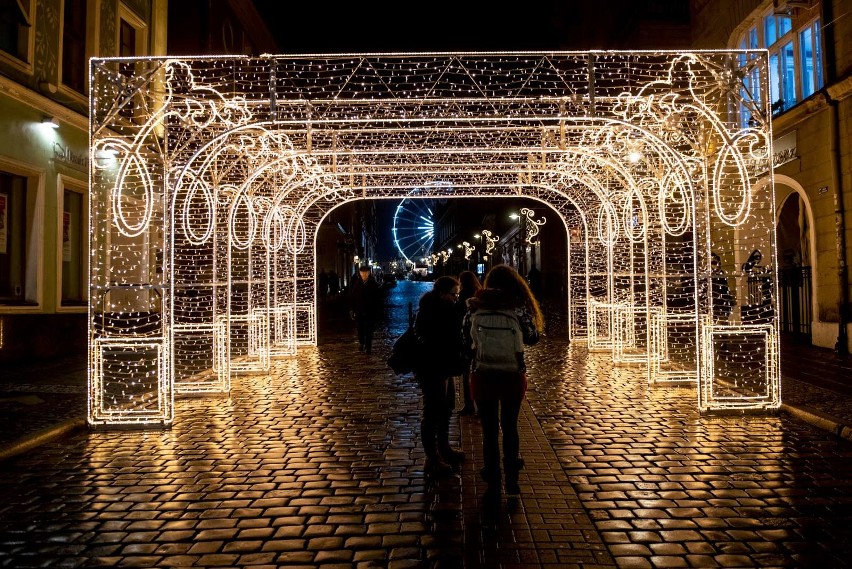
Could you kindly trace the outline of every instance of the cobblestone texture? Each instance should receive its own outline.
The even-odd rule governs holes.
[[[605,354],[590,354],[581,346],[566,346],[550,338],[530,359],[537,370],[534,390],[530,394],[531,406],[568,476],[619,567],[761,567],[766,566],[847,567],[852,553],[852,495],[849,491],[852,476],[852,444],[784,414],[761,416],[703,416],[697,412],[694,388],[648,388],[640,370],[610,365]]]
[[[454,420],[453,434],[469,455],[458,476],[434,484],[423,478],[423,453],[417,439],[420,397],[411,377],[395,378],[383,364],[390,341],[400,330],[407,304],[398,300],[388,303],[391,326],[380,329],[374,356],[359,355],[351,333],[324,334],[319,348],[303,348],[297,356],[277,361],[272,375],[235,377],[230,397],[178,400],[174,427],[166,431],[81,431],[0,463],[0,566],[9,567],[650,567],[852,567],[852,443],[785,414],[712,416],[697,413],[694,388],[649,388],[639,368],[613,367],[605,354],[588,354],[583,345],[561,342],[557,327],[529,353],[531,388],[521,416],[522,450],[527,466],[521,474],[521,497],[505,500],[496,515],[483,508],[478,422],[472,416]],[[81,415],[85,396],[67,386],[80,385],[80,369],[39,370],[49,381],[23,373],[3,377],[0,401],[7,441],[36,426],[58,421],[53,411]],[[851,418],[847,365],[815,350],[808,357],[782,361],[782,371],[801,375],[805,381],[784,377],[785,398]]]
[[[612,560],[528,407],[524,410],[522,425],[528,467],[520,478],[524,494],[494,515],[480,507],[479,426],[474,417],[454,423],[454,439],[464,430],[464,447],[470,457],[459,477],[427,485],[423,475],[423,455],[418,439],[420,395],[411,377],[395,378],[383,362],[386,355],[358,355],[349,334],[318,348],[303,348],[297,357],[278,361],[273,375],[236,377],[230,397],[178,400],[175,425],[168,431],[84,431],[0,464],[0,565],[11,567],[57,566],[218,567],[269,565],[396,567],[453,566],[612,566]]]

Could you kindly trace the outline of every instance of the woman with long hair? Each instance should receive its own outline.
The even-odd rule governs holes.
[[[536,343],[543,328],[543,316],[538,303],[524,279],[515,269],[507,265],[499,265],[492,268],[486,277],[483,288],[468,302],[469,309],[464,319],[463,328],[465,342],[473,354],[470,384],[482,427],[483,439],[483,462],[482,477],[488,484],[485,498],[487,503],[500,498],[502,479],[500,464],[499,431],[503,430],[503,469],[507,494],[520,494],[519,473],[523,467],[518,430],[518,417],[527,386],[524,346]]]
[[[459,274],[460,291],[458,300],[456,304],[459,312],[461,322],[467,310],[467,301],[475,295],[477,291],[482,290],[482,285],[477,275],[472,271],[464,271]],[[476,412],[474,403],[470,389],[470,362],[468,361],[462,374],[462,387],[464,402],[463,408],[458,413],[460,416],[471,415]]]

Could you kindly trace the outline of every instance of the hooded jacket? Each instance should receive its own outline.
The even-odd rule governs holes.
[[[443,298],[433,290],[424,294],[421,298],[415,324],[415,331],[424,352],[422,360],[418,374],[422,376],[449,377],[460,373],[462,346],[461,323],[458,312],[454,303]]]

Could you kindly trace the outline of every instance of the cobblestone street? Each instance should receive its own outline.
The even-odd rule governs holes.
[[[469,456],[458,476],[434,484],[423,479],[424,456],[418,438],[420,396],[412,377],[395,377],[385,364],[390,339],[404,326],[407,303],[394,300],[372,356],[361,354],[350,330],[324,334],[318,347],[301,348],[298,356],[277,360],[271,375],[235,377],[230,397],[178,399],[174,427],[165,431],[81,431],[0,463],[0,565],[8,567],[175,566],[198,567],[288,566],[391,567],[837,567],[852,566],[852,443],[787,415],[703,416],[697,412],[695,388],[649,388],[639,368],[613,367],[606,354],[589,354],[582,344],[567,346],[556,329],[529,353],[531,386],[521,419],[521,444],[527,468],[521,473],[521,496],[493,515],[481,508],[479,425],[474,417],[454,418],[453,434]]]

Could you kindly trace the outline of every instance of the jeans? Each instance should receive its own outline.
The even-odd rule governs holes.
[[[526,388],[526,378],[524,374],[514,373],[482,373],[474,372],[471,378],[473,391],[482,428],[483,444],[483,477],[490,483],[499,483],[501,477],[499,435],[501,428],[503,433],[503,463],[507,481],[516,481],[521,465],[519,458],[520,446],[518,427],[518,419]]]
[[[445,451],[449,448],[449,425],[455,397],[452,377],[437,378],[433,377],[417,377],[423,396],[423,407],[421,423],[421,438],[426,455],[430,457]]]
[[[367,353],[371,352],[374,330],[374,320],[371,316],[357,315],[356,318],[356,324],[359,344],[364,348]]]

